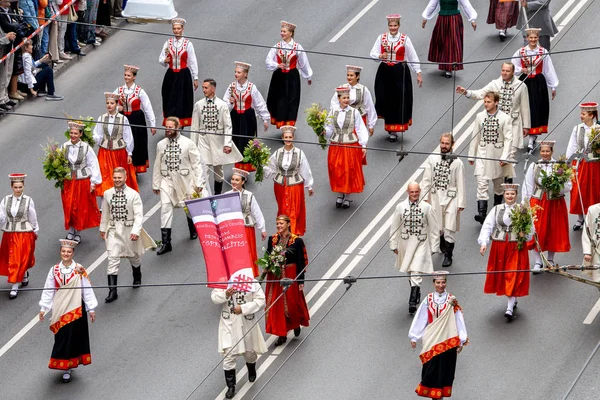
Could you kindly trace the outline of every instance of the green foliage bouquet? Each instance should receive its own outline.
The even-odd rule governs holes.
[[[568,164],[565,156],[561,156],[557,162],[553,164],[551,173],[547,173],[545,170],[541,170],[542,179],[541,184],[545,191],[549,192],[549,199],[558,199],[566,184],[571,181],[573,175],[573,171],[570,165]]]
[[[518,233],[518,250],[521,250],[527,241],[527,236],[533,233],[534,229],[534,221],[536,220],[535,215],[540,207],[538,206],[531,208],[528,204],[524,203],[515,205],[510,216],[512,231]]]
[[[327,140],[325,136],[325,126],[330,118],[327,110],[319,103],[312,103],[311,107],[305,110],[305,112],[307,115],[306,119],[307,123],[313,130],[318,137],[319,144],[323,150],[327,147]]]
[[[43,160],[43,168],[46,179],[55,181],[55,187],[58,188],[63,189],[65,179],[70,179],[71,173],[65,149],[61,148],[59,144],[54,140],[48,139],[48,144],[42,147],[44,150],[45,156]]]
[[[245,163],[249,163],[256,169],[255,178],[255,182],[262,182],[264,175],[264,166],[268,163],[271,152],[270,150],[264,143],[257,139],[250,139],[248,144],[245,148],[243,153],[244,157],[242,161]]]

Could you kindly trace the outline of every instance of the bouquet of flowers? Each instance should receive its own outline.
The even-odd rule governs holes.
[[[327,140],[325,136],[325,126],[330,118],[327,110],[319,103],[312,103],[311,107],[305,110],[305,112],[307,115],[306,119],[307,123],[313,130],[318,137],[319,144],[323,150],[327,147]]]
[[[536,219],[536,214],[540,207],[536,206],[532,208],[525,203],[515,205],[510,216],[512,231],[518,233],[518,250],[521,250],[527,241],[527,236],[533,233],[534,222]]]
[[[191,196],[191,199],[197,199],[202,198],[202,194],[197,193],[199,192],[194,191]],[[189,212],[187,205],[183,205],[185,206],[183,208],[188,218],[192,218]]]
[[[589,137],[589,142],[591,147],[592,157],[595,158],[600,158],[600,129],[599,129],[595,127],[590,130]]]
[[[278,242],[272,249],[271,253],[267,253],[264,247],[261,249],[265,252],[263,256],[257,260],[257,264],[261,267],[263,271],[259,279],[260,281],[264,280],[268,273],[271,273],[278,279],[282,277],[283,271],[285,265],[286,259],[286,244],[282,242]]]
[[[572,180],[573,171],[571,167],[568,163],[565,156],[561,156],[557,162],[552,165],[552,172],[548,173],[542,169],[541,172],[542,177],[541,184],[545,191],[549,192],[549,199],[557,199],[564,188],[566,183]]]
[[[244,157],[242,162],[246,163],[250,163],[256,170],[255,178],[255,182],[262,182],[264,176],[263,167],[268,163],[271,153],[269,148],[263,143],[257,139],[249,140],[248,144],[245,148],[243,153]]]
[[[43,145],[45,156],[43,160],[43,168],[46,179],[55,181],[55,187],[61,189],[63,188],[65,179],[70,179],[71,173],[65,150],[54,140],[48,139],[48,144],[44,147]]]
[[[93,131],[97,121],[92,117],[84,117],[80,116],[79,119],[66,115],[67,118],[74,120],[79,123],[85,124],[85,128],[81,137],[81,141],[85,142],[92,147],[96,144],[93,138]],[[70,129],[65,130],[65,137],[70,140]]]

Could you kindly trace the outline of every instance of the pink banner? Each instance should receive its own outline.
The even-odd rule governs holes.
[[[233,287],[237,290],[244,291],[254,291],[255,289],[250,257],[241,207],[240,197],[238,193],[227,193],[206,198],[191,200],[185,202],[196,228],[204,256],[208,281],[214,283],[207,286],[213,288],[222,288]]]

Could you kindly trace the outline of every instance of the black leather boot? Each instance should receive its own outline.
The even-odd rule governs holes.
[[[187,220],[190,236],[190,240],[194,240],[198,238],[197,232],[193,221],[192,219],[188,217]]]
[[[172,251],[171,240],[171,228],[161,228],[161,232],[162,242],[161,246],[157,252],[157,255],[161,255],[165,253],[170,252]]]
[[[141,265],[136,267],[134,266],[132,266],[133,278],[133,288],[139,288],[141,284],[142,275],[141,270]]]
[[[416,301],[417,307],[420,302],[421,300],[421,295],[420,286],[417,286],[416,289]]]
[[[503,195],[498,195],[494,194],[494,206],[499,205],[502,203],[503,199]]]
[[[223,182],[214,181],[214,194],[221,194],[222,190]]]
[[[442,267],[450,267],[452,264],[452,259],[454,247],[455,243],[452,243],[445,241],[445,244],[444,259],[442,263]]]
[[[446,252],[446,242],[443,233],[440,236],[440,251],[445,254]]]
[[[479,221],[482,225],[483,224],[485,220],[487,214],[488,202],[487,200],[478,200],[477,203],[478,209],[478,213],[474,218],[478,223]]]
[[[411,286],[411,290],[409,300],[409,313],[414,315],[415,311],[416,313],[418,300],[417,299],[418,294],[417,290],[420,288],[416,286]]]
[[[225,398],[230,399],[232,399],[235,395],[236,376],[236,372],[234,368],[233,370],[224,370],[226,383],[228,389],[225,395]]]
[[[248,380],[249,382],[253,382],[255,381],[257,376],[256,369],[256,363],[246,363],[246,364],[248,371]]]
[[[108,275],[108,279],[109,293],[105,300],[106,303],[110,303],[114,301],[118,298],[117,287],[116,289],[117,284],[117,280],[118,276],[116,275]]]

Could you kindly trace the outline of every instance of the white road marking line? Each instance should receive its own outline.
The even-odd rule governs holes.
[[[580,10],[588,1],[589,0],[582,0],[581,2],[577,4],[567,16],[560,24],[557,28],[559,32],[569,23]],[[565,7],[562,8],[565,9]]]
[[[342,254],[338,259],[322,277],[326,279],[331,277],[348,257],[346,254]],[[315,285],[310,292],[306,296],[306,301],[308,304],[311,300],[317,293],[321,288],[328,281],[318,281]]]
[[[28,323],[0,349],[0,358],[9,350],[24,336],[34,327],[39,320],[39,316],[37,315]],[[85,270],[90,274],[102,263],[106,260],[107,256],[106,251]],[[160,201],[144,216],[144,222],[160,209]]]
[[[330,43],[334,43],[363,16],[380,0],[373,0],[368,4],[350,21],[329,41]]]
[[[576,0],[569,0],[559,11],[559,12],[554,15],[553,18],[556,21],[558,21],[562,16],[572,5]]]
[[[594,305],[585,319],[584,318],[583,324],[587,324],[588,325],[592,323],[600,311],[600,298],[599,298],[595,305]]]

